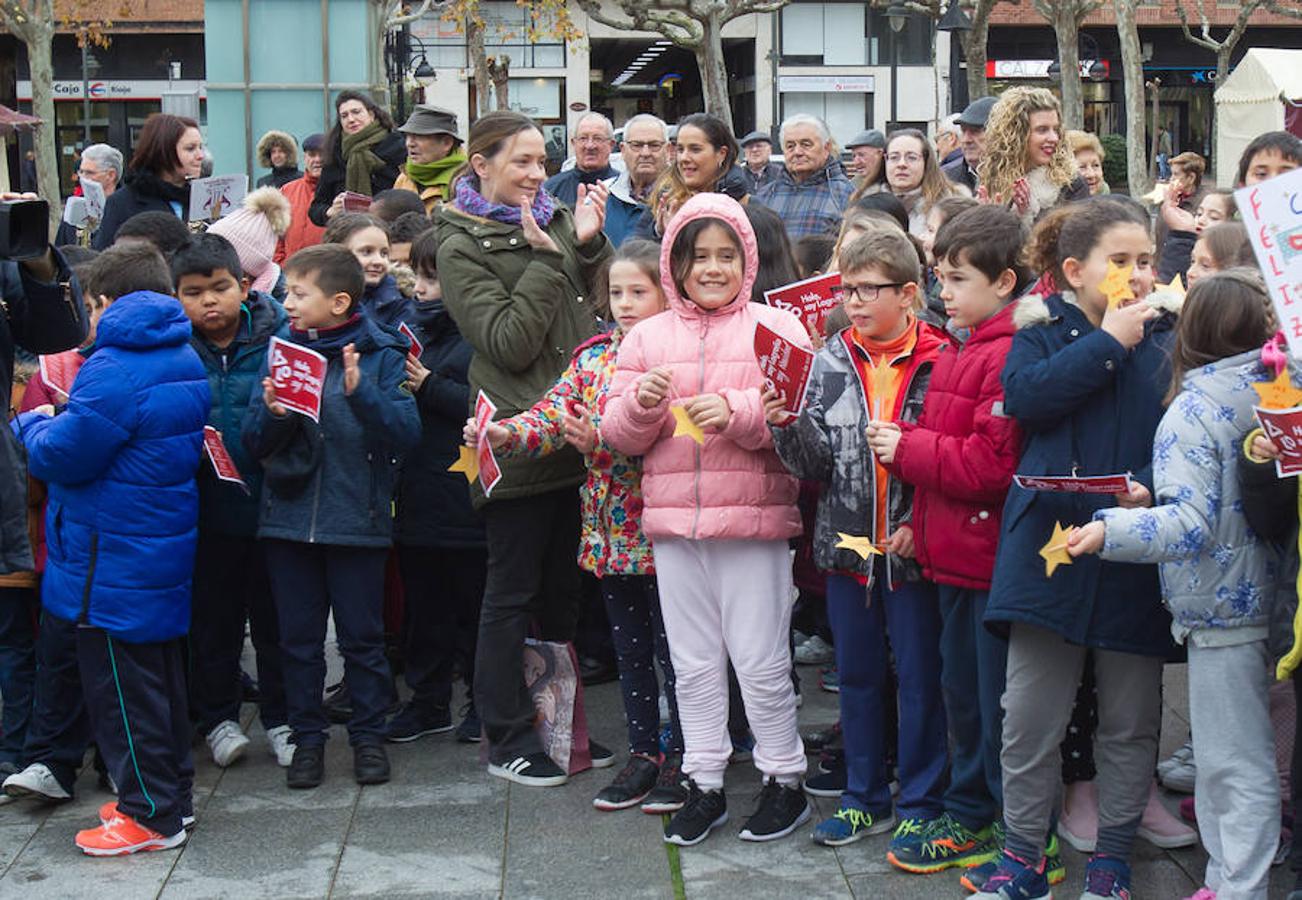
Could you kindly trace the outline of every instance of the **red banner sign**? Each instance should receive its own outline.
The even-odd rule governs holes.
[[[1034,491],[1105,495],[1124,494],[1131,490],[1133,482],[1129,473],[1112,475],[1090,476],[1040,476],[1014,475],[1014,481],[1017,486],[1026,490]]]
[[[328,364],[326,358],[317,352],[273,335],[269,344],[270,372],[277,401],[287,408],[307,416],[315,421],[319,421],[322,396]]]
[[[492,490],[501,479],[502,474],[494,456],[486,432],[496,412],[496,407],[481,389],[476,400],[475,413],[476,427],[478,434],[478,447],[477,454],[479,469],[479,479],[486,496],[490,496]]]
[[[405,322],[398,324],[398,329],[408,340],[410,353],[419,359],[423,350],[423,345],[409,326]]]
[[[784,408],[793,415],[798,415],[804,403],[806,390],[814,359],[813,353],[785,339],[764,325],[757,324],[754,340],[754,350],[759,366],[765,377],[777,391],[785,395]]]
[[[80,368],[85,363],[85,358],[78,350],[70,350],[58,354],[42,355],[38,359],[41,378],[49,389],[66,400],[70,395],[71,387]]]
[[[221,432],[211,425],[205,425],[203,432],[203,444],[206,455],[213,467],[215,473],[220,480],[236,484],[247,494],[249,490],[237,467],[224,444]]]
[[[1278,410],[1253,407],[1257,418],[1266,434],[1280,451],[1280,457],[1276,462],[1277,475],[1281,478],[1289,477],[1302,473],[1302,407]]]
[[[840,273],[828,273],[765,292],[764,297],[768,305],[794,313],[802,319],[808,329],[822,334],[827,316],[841,304]]]

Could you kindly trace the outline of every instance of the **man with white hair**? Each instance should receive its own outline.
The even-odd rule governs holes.
[[[624,124],[622,154],[625,170],[612,185],[608,201],[604,230],[612,245],[617,247],[635,232],[637,224],[646,211],[652,187],[668,166],[668,127],[664,121],[651,114],[638,114]]]
[[[960,114],[953,114],[939,121],[936,130],[935,137],[936,157],[941,166],[954,162],[962,157],[961,140],[962,136],[961,129],[957,121]]]
[[[102,187],[106,199],[113,194],[120,183],[123,171],[124,157],[120,151],[108,144],[100,143],[90,145],[82,151],[77,173],[79,181],[94,181]],[[67,221],[60,223],[55,240],[55,246],[61,246],[78,243],[78,229]],[[80,188],[79,193],[85,190]]]
[[[576,204],[579,185],[611,180],[619,174],[609,163],[613,149],[614,128],[610,120],[600,113],[588,112],[581,116],[576,123],[571,143],[576,161],[574,168],[554,175],[544,183],[544,189],[572,209]]]
[[[781,123],[780,136],[784,157],[784,169],[776,179],[761,187],[752,199],[776,211],[783,218],[789,236],[794,241],[809,234],[835,234],[854,188],[837,160],[833,156],[834,145],[827,125],[819,118],[806,114],[794,114]]]

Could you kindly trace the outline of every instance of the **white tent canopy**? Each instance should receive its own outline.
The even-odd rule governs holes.
[[[1240,154],[1251,140],[1264,132],[1285,129],[1286,101],[1302,102],[1302,50],[1269,48],[1251,48],[1215,92],[1217,124],[1216,157],[1216,182],[1227,187],[1233,180]]]

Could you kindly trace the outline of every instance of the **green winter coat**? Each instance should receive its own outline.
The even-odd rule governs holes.
[[[437,210],[438,269],[444,302],[461,333],[475,350],[469,370],[472,414],[474,399],[481,389],[497,407],[497,420],[531,409],[568,365],[576,348],[599,331],[594,292],[596,275],[613,251],[603,233],[581,246],[577,241],[572,213],[560,206],[547,230],[561,252],[555,253],[531,248],[520,227],[466,214],[446,205]],[[586,476],[581,456],[572,447],[541,459],[498,458],[504,476],[492,492],[492,500],[526,497],[580,484]],[[487,501],[477,481],[472,487],[472,498],[477,508]]]

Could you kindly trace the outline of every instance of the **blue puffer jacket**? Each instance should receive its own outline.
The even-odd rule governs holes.
[[[289,339],[319,352],[328,359],[319,427],[303,416],[290,413],[278,419],[270,414],[262,399],[261,384],[254,388],[242,435],[246,450],[265,464],[303,440],[314,445],[315,466],[304,488],[286,495],[265,482],[262,489],[258,537],[334,545],[383,547],[391,545],[394,491],[402,454],[416,444],[422,431],[415,400],[405,386],[406,338],[360,314],[335,329],[312,332],[290,331]],[[344,395],[343,348],[351,342],[360,356],[360,383],[351,395]]]
[[[374,286],[368,286],[363,294],[362,306],[367,315],[381,324],[394,328],[403,320],[409,308],[411,301],[403,295],[393,275],[385,275],[382,281]]]
[[[246,452],[241,439],[242,425],[252,397],[261,403],[260,383],[265,372],[269,338],[274,335],[288,339],[287,317],[283,308],[266,293],[250,292],[241,310],[242,321],[239,333],[226,349],[217,348],[196,332],[191,338],[191,345],[197,352],[206,370],[213,401],[207,423],[220,430],[225,445],[249,488],[247,495],[238,485],[218,480],[210,464],[204,463],[199,469],[200,526],[205,532],[253,538],[257,531],[259,502],[263,471],[257,460]]]
[[[185,634],[189,629],[191,577],[197,536],[198,496],[195,479],[211,397],[203,367],[190,345],[191,326],[180,303],[170,296],[138,291],[116,300],[99,320],[95,347],[75,380],[66,412],[52,418],[27,413],[19,422],[28,451],[31,475],[49,483],[46,534],[49,556],[42,589],[43,604],[56,616],[101,628],[124,641],[142,643],[168,640]]]
[[[1244,434],[1254,427],[1253,406],[1260,400],[1252,385],[1272,379],[1260,362],[1260,350],[1253,350],[1186,373],[1181,390],[1160,422],[1154,445],[1154,507],[1146,509],[1104,509],[1094,515],[1107,526],[1103,558],[1123,562],[1160,563],[1163,593],[1174,620],[1173,633],[1178,642],[1208,640],[1221,645],[1266,638],[1269,606],[1280,586],[1280,550],[1254,534],[1245,515],[1238,476]],[[1209,639],[1207,631],[1222,632]]]
[[[1153,438],[1163,411],[1162,399],[1171,380],[1168,351],[1176,317],[1167,314],[1151,322],[1146,338],[1128,352],[1109,334],[1094,327],[1069,295],[1031,296],[1020,300],[1013,319],[1018,329],[1003,370],[1004,409],[1024,430],[1023,452],[1016,472],[1031,475],[1098,475],[1130,472],[1151,491]],[[1048,629],[1077,645],[1161,657],[1172,651],[1169,616],[1162,604],[1156,566],[1108,562],[1092,556],[1079,558],[1047,578],[1039,552],[1052,535],[1056,521],[1065,527],[1086,524],[1098,509],[1115,505],[1112,497],[1026,491],[1013,484],[1007,498],[985,623],[1006,632],[1008,623],[1021,622]]]

